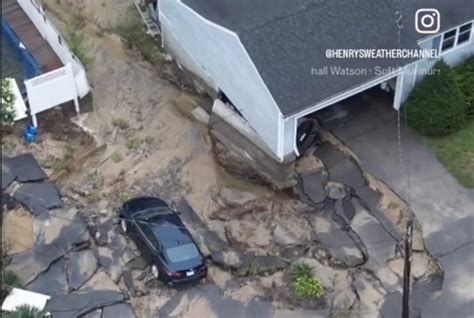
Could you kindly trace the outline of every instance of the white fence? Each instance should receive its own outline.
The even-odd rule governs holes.
[[[70,64],[73,72],[75,89],[79,97],[81,98],[89,94],[90,88],[86,75],[85,68],[79,60],[74,55],[65,41],[60,34],[49,20],[44,13],[43,9],[32,0],[16,0],[20,6],[28,16],[42,36],[49,44],[64,65]]]
[[[25,81],[25,85],[29,101],[30,109],[30,113],[32,117],[33,124],[36,128],[37,124],[36,114],[43,111],[72,100],[74,101],[77,113],[79,110],[78,96],[74,82],[73,70],[71,65],[67,64],[66,66]]]

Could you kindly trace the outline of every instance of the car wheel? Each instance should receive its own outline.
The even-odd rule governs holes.
[[[152,276],[156,279],[160,278],[159,277],[159,270],[157,266],[158,265],[153,264],[151,267]]]
[[[126,233],[128,229],[127,226],[127,221],[125,219],[121,219],[120,224],[120,226],[123,232]]]

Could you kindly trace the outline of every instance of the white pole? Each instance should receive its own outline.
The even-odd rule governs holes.
[[[31,114],[33,126],[36,128],[38,127],[36,114]]]

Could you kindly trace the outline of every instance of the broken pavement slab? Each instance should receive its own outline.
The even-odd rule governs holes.
[[[24,284],[30,283],[41,273],[47,270],[53,262],[59,259],[76,246],[89,240],[90,236],[84,218],[79,214],[77,209],[72,208],[68,209],[61,209],[51,210],[35,218],[33,226],[34,236],[34,244],[32,249],[24,253],[12,256],[11,261],[8,268],[17,273],[22,280]]]
[[[396,254],[398,243],[386,230],[375,217],[374,217],[360,205],[356,205],[356,213],[350,225],[352,229],[357,235],[366,247],[368,254],[368,260],[365,265],[369,270],[373,272],[375,276],[379,278],[383,285],[390,293],[398,290],[401,288],[399,280],[395,273],[388,267],[388,261],[393,258]]]
[[[329,144],[325,144],[316,150],[316,155],[324,164],[329,174],[329,180],[331,181],[340,183],[351,187],[357,192],[358,190],[366,185],[366,181],[358,165],[340,151]]]
[[[66,276],[66,261],[62,258],[51,264],[51,265],[46,271],[38,275],[35,280],[31,283],[27,285],[28,289],[37,292],[49,295],[67,294],[69,288]]]
[[[46,307],[45,310],[51,312],[53,317],[68,318],[77,317],[103,307],[109,306],[120,303],[124,301],[124,296],[121,291],[103,271],[98,271],[94,276],[82,286],[82,288],[69,294],[57,295],[51,298]]]
[[[98,268],[97,259],[94,254],[91,250],[85,250],[78,252],[73,252],[69,254],[69,259],[67,265],[67,277],[70,288],[74,290],[79,289],[86,281],[92,277]]]
[[[58,190],[55,185],[51,183],[46,182],[44,183],[27,183],[22,185],[15,191],[14,196],[17,200],[27,206],[31,212],[35,215],[39,215],[45,213],[47,210],[60,207],[62,206],[62,201]]]
[[[24,182],[39,181],[47,178],[46,174],[41,168],[36,160],[31,153],[19,155],[18,156],[2,160],[9,170],[10,173],[16,177],[18,182]]]
[[[260,301],[252,300],[247,303],[241,302],[222,295],[218,287],[214,285],[201,285],[179,292],[160,309],[159,314],[160,317],[247,317],[272,318],[274,314],[274,309],[271,303],[266,301]]]
[[[121,303],[110,306],[104,307],[102,310],[102,314],[101,318],[131,318],[136,317],[134,312],[130,305],[126,303]]]
[[[16,176],[7,171],[4,171],[3,166],[2,164],[2,191],[8,188],[8,187],[16,178]]]
[[[318,241],[330,254],[335,261],[349,267],[354,267],[363,264],[367,258],[367,253],[364,245],[352,231],[350,228],[343,228],[330,217],[322,215],[309,215],[308,220],[314,229],[312,234],[313,240]]]
[[[297,190],[300,195],[302,199],[306,199],[308,201],[313,204],[317,204],[323,202],[326,198],[327,194],[326,192],[325,185],[327,181],[327,177],[320,172],[315,172],[313,173],[307,173],[299,175],[299,180]]]

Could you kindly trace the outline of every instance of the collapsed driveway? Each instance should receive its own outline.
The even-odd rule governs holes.
[[[411,207],[421,224],[427,250],[441,262],[445,274],[442,295],[424,307],[423,316],[430,317],[469,317],[474,311],[474,270],[472,266],[474,262],[474,190],[464,189],[441,164],[433,153],[425,147],[421,137],[413,130],[403,127],[403,144],[405,171],[409,171],[412,192],[408,194],[406,177],[401,173],[397,126],[397,114],[391,106],[391,97],[380,94],[373,93],[357,97],[322,114],[323,126],[331,131],[358,155],[366,171],[383,181],[403,198],[411,203]]]

